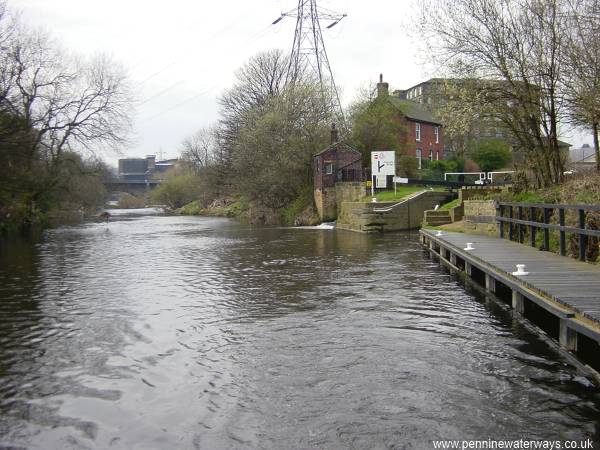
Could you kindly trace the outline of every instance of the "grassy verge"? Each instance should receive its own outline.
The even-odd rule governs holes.
[[[440,207],[440,210],[449,210],[455,207],[460,205],[460,201],[458,198],[444,204]]]

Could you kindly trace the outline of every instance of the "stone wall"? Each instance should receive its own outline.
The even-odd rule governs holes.
[[[364,183],[360,182],[337,182],[334,187],[327,187],[315,189],[314,194],[314,199],[316,208],[321,221],[333,221],[337,219],[341,211],[341,206],[343,202],[357,202],[365,196],[365,190]]]
[[[499,230],[496,218],[496,205],[494,200],[468,200],[464,202],[464,227],[466,231],[493,235],[498,234]]]
[[[338,182],[335,186],[336,195],[337,211],[337,215],[339,216],[343,202],[357,202],[361,200],[365,195],[365,184],[362,182]]]
[[[410,199],[399,202],[379,202],[375,203],[355,202],[343,202],[341,206],[336,227],[340,228],[363,232],[382,232],[407,230],[420,228],[423,218],[424,212],[446,201],[451,194],[443,192],[426,191],[416,195]]]
[[[461,203],[464,201],[479,197],[480,198],[483,196],[490,194],[497,194],[508,188],[508,187],[479,186],[470,186],[461,188],[459,192],[459,198]]]
[[[328,188],[315,189],[314,194],[314,201],[317,212],[321,221],[332,221],[336,219],[337,215],[336,191],[335,187],[326,187]]]

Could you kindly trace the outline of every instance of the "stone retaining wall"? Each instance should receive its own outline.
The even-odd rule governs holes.
[[[496,208],[495,201],[491,200],[468,200],[464,202],[464,229],[471,232],[478,232],[486,234],[498,234],[498,225],[496,219]]]
[[[420,228],[425,210],[433,209],[435,205],[444,203],[452,194],[443,192],[425,191],[407,200],[399,202],[379,202],[375,203],[343,202],[340,211],[336,227],[361,232],[382,232],[407,230]]]

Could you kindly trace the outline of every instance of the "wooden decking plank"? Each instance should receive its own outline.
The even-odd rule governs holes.
[[[489,267],[495,271],[504,272],[508,278],[514,281],[520,280],[522,284],[586,315],[600,321],[600,267],[595,266],[534,248],[529,246],[504,239],[485,236],[475,236],[456,233],[445,232],[442,236],[435,236],[431,232],[430,236],[441,242],[443,246],[453,247],[452,251],[462,258],[461,253],[470,258],[473,264],[479,264],[483,267]],[[515,268],[516,264],[525,264],[529,275],[522,277],[515,277],[511,275]],[[471,243],[475,250],[467,251],[463,250],[467,242]]]

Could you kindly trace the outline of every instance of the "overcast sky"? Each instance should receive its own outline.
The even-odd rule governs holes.
[[[217,96],[232,85],[235,70],[258,51],[276,48],[289,52],[293,39],[295,20],[288,18],[275,25],[270,25],[280,14],[297,7],[297,0],[171,0],[167,2],[152,0],[9,0],[10,7],[21,11],[26,23],[46,29],[68,49],[83,54],[107,53],[128,67],[139,100],[134,130],[134,144],[123,152],[128,156],[161,155],[165,158],[178,156],[180,141],[198,129],[214,123],[218,117]],[[360,86],[370,81],[376,81],[380,72],[393,88],[406,88],[425,80],[432,74],[419,63],[424,59],[409,36],[406,24],[410,24],[411,0],[371,2],[362,0],[319,0],[319,6],[345,13],[347,17],[330,30],[322,31],[336,83],[342,89],[342,103],[349,104]],[[588,141],[584,136],[564,136],[570,143],[579,144]],[[105,154],[105,159],[115,166],[118,155]]]

